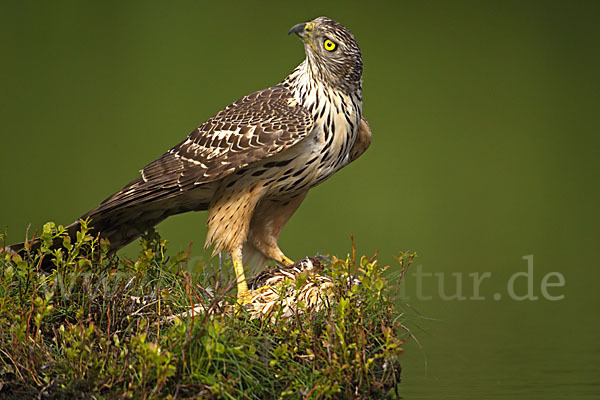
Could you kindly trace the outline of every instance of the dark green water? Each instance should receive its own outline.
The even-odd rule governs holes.
[[[350,233],[354,234],[359,253],[370,255],[379,250],[381,262],[392,264],[397,251],[411,249],[420,255],[405,281],[407,300],[423,317],[412,316],[409,324],[424,349],[407,342],[402,392],[405,399],[562,398],[596,398],[600,396],[599,292],[598,287],[600,105],[599,4],[592,2],[510,1],[506,2],[304,2],[212,5],[196,2],[157,5],[148,3],[2,2],[0,8],[1,65],[0,223],[15,241],[22,238],[28,223],[38,229],[47,219],[67,224],[135,177],[141,167],[181,140],[191,130],[227,104],[248,93],[277,83],[303,59],[301,44],[285,34],[292,25],[324,14],[350,27],[360,43],[364,58],[364,112],[373,127],[374,141],[366,155],[312,192],[284,231],[280,244],[292,259],[319,252],[343,255],[350,250]],[[200,255],[205,233],[205,213],[173,217],[158,228],[175,253],[193,240],[194,254]],[[508,286],[515,273],[528,271],[527,255],[533,255],[531,283],[536,300],[515,300],[529,290],[525,277],[515,278],[512,298]],[[485,275],[476,296],[470,274]],[[459,292],[455,276],[460,276],[462,300],[444,300]],[[545,275],[550,286],[544,296],[542,285]],[[439,275],[415,277],[419,271]]]

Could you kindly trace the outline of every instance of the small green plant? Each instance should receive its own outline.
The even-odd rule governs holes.
[[[87,223],[83,221],[81,230],[73,241],[62,226],[46,223],[40,236],[41,246],[34,251],[29,244],[22,255],[0,252],[0,396],[59,398],[152,398],[279,399],[366,398],[397,397],[403,341],[409,337],[394,297],[394,287],[384,279],[385,269],[373,258],[332,258],[324,273],[332,277],[335,284],[327,306],[314,313],[302,313],[302,304],[290,318],[253,319],[242,310],[236,313],[226,312],[235,300],[234,284],[219,282],[220,272],[210,264],[189,265],[186,253],[167,257],[166,244],[154,231],[143,237],[138,258],[134,260],[122,259],[108,253],[108,243],[90,234]],[[412,261],[414,254],[403,254],[398,258],[403,272]],[[176,317],[198,303],[205,307],[187,317]],[[43,272],[41,266],[49,260],[54,264],[53,272]],[[56,242],[63,244],[62,248],[51,249]]]

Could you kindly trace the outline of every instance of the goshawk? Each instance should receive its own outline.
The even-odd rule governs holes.
[[[117,250],[169,216],[190,211],[208,210],[208,231],[205,246],[213,248],[213,256],[224,249],[231,254],[237,280],[238,300],[246,301],[249,297],[243,264],[263,265],[269,258],[286,266],[293,263],[278,247],[278,238],[283,227],[301,203],[309,190],[361,155],[371,143],[371,129],[362,115],[362,55],[354,36],[342,25],[326,17],[319,17],[309,22],[296,25],[289,31],[302,39],[307,57],[282,82],[274,86],[248,95],[231,104],[194,130],[187,138],[141,170],[141,176],[81,217],[90,219],[95,231],[110,241],[111,249]],[[74,235],[79,228],[79,221],[67,226],[69,234]],[[13,245],[12,250],[21,250],[23,245]]]

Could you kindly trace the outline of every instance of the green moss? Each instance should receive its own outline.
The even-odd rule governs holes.
[[[394,298],[394,289],[383,277],[384,269],[373,259],[332,258],[325,271],[336,283],[330,306],[309,315],[301,314],[279,321],[252,319],[242,311],[234,316],[219,310],[236,299],[232,282],[220,282],[221,273],[211,264],[189,265],[185,253],[167,257],[166,242],[153,232],[141,239],[140,256],[135,260],[120,259],[107,253],[108,244],[88,234],[86,223],[72,243],[62,227],[49,223],[44,226],[40,250],[27,252],[23,256],[1,253],[0,290],[0,396],[33,396],[43,391],[45,398],[89,398],[92,394],[97,398],[221,398],[225,399],[391,397],[398,396],[402,343],[408,336]],[[192,317],[167,321],[166,317],[187,311],[190,305],[204,303],[212,313],[198,312]],[[50,274],[39,270],[41,260],[53,259],[55,268]],[[405,271],[415,254],[402,254],[398,259]],[[63,241],[64,249],[50,250],[49,245],[58,239]],[[214,291],[214,300],[208,300],[207,291]]]

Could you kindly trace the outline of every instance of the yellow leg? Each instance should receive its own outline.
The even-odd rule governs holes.
[[[304,192],[287,199],[268,199],[261,201],[254,212],[250,225],[248,240],[252,245],[266,257],[286,266],[293,264],[293,260],[285,256],[278,246],[278,240],[281,230],[305,197],[307,192]]]
[[[244,303],[248,301],[250,297],[250,295],[247,284],[245,276],[244,268],[240,257],[238,258],[233,256],[232,253],[233,264],[236,276],[237,286],[237,299],[239,303]]]

